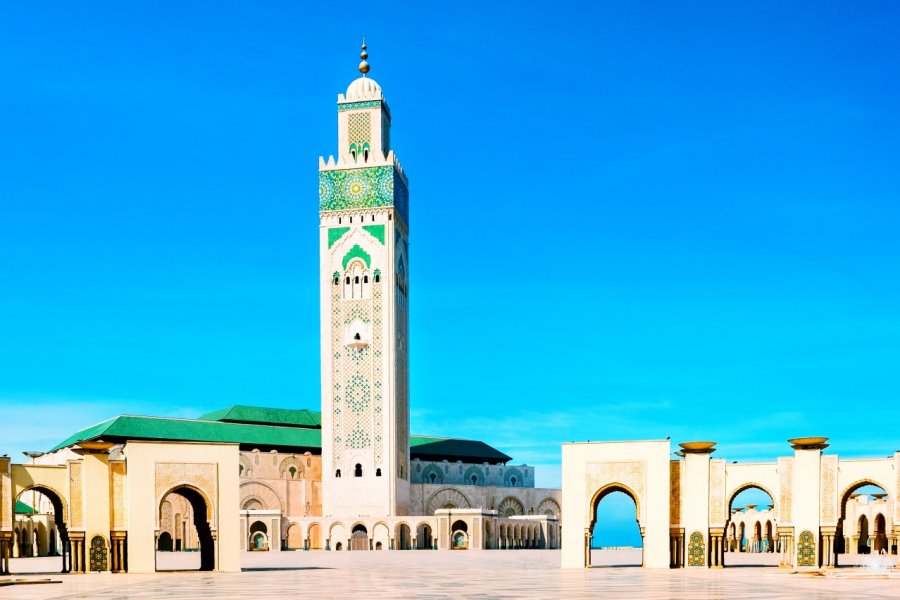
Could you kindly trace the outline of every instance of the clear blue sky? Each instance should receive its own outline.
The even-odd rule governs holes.
[[[886,455],[900,447],[900,366],[900,83],[899,6],[892,2],[628,2],[342,4],[249,2],[6,3],[0,16],[0,453],[49,448],[74,430],[120,413],[191,416],[233,403],[319,408],[317,156],[336,152],[335,98],[357,74],[359,35],[367,34],[373,76],[382,86],[394,114],[393,144],[411,180],[411,426],[416,433],[481,438],[538,469],[538,484],[558,485],[560,441],[653,438],[716,440],[728,460],[767,459],[790,452],[786,437],[826,434],[841,455]]]

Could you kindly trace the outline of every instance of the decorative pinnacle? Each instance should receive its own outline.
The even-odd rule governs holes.
[[[366,60],[368,58],[368,54],[366,50],[367,46],[365,42],[365,37],[363,36],[361,48],[362,50],[360,56],[362,60],[359,64],[358,68],[364,78],[371,68]]]

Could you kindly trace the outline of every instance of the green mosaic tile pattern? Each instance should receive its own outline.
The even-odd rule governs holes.
[[[104,537],[99,536],[94,536],[91,541],[89,556],[89,572],[104,571],[108,571],[108,554]]]
[[[385,242],[385,226],[382,224],[378,224],[376,225],[364,225],[363,229],[378,240],[383,246]]]
[[[352,110],[371,108],[377,108],[382,106],[383,101],[379,100],[371,100],[367,101],[363,101],[347,103],[338,104],[338,111],[340,112]]]
[[[816,544],[815,538],[812,532],[807,530],[800,533],[797,554],[797,565],[802,566],[817,567]]]
[[[342,263],[344,269],[346,269],[350,261],[356,258],[361,258],[365,263],[367,268],[371,267],[371,256],[363,250],[359,245],[354,245],[343,258]]]
[[[379,166],[355,169],[319,171],[319,211],[332,211],[384,207],[394,207],[404,222],[408,222],[408,191],[402,178],[393,166]]]
[[[696,531],[690,534],[688,550],[688,566],[705,566],[705,545],[703,533]]]
[[[350,227],[337,227],[333,228],[328,228],[328,248],[330,249],[344,234],[350,230]]]

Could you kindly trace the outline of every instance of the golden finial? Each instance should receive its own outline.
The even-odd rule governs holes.
[[[366,52],[367,46],[365,42],[365,37],[363,36],[361,48],[362,50],[360,56],[362,60],[358,66],[359,70],[362,74],[364,78],[368,72],[370,68],[368,63],[366,60],[368,57],[367,50]]]

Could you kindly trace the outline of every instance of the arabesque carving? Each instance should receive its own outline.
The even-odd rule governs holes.
[[[70,489],[69,498],[69,507],[70,511],[69,520],[69,528],[84,528],[83,505],[83,463],[80,461],[69,461],[69,485]]]
[[[837,505],[837,471],[838,457],[834,455],[826,455],[821,457],[821,520],[823,525],[836,525]]]
[[[217,465],[213,463],[156,463],[155,470],[155,490],[157,507],[162,502],[163,496],[177,487],[184,485],[198,490],[206,497],[207,513],[207,520],[214,527],[216,526],[217,502]]]
[[[639,517],[642,523],[644,519],[646,480],[646,461],[609,461],[607,462],[589,462],[585,465],[586,469],[586,495],[585,502],[589,504],[598,490],[605,486],[616,483],[624,485],[633,491],[637,495],[636,502],[640,513]]]
[[[778,458],[779,482],[779,510],[778,515],[781,523],[789,523],[793,522],[792,511],[792,478],[793,458]]]
[[[678,460],[672,460],[670,464],[670,525],[677,525],[681,523],[681,471],[682,461]]]
[[[715,526],[724,527],[726,519],[725,494],[725,464],[724,460],[718,459],[710,461],[710,485],[709,492],[710,496],[709,505],[709,522],[710,526]]]
[[[126,470],[126,461],[110,461],[110,487],[111,527],[113,529],[124,529],[126,525],[125,496]]]

